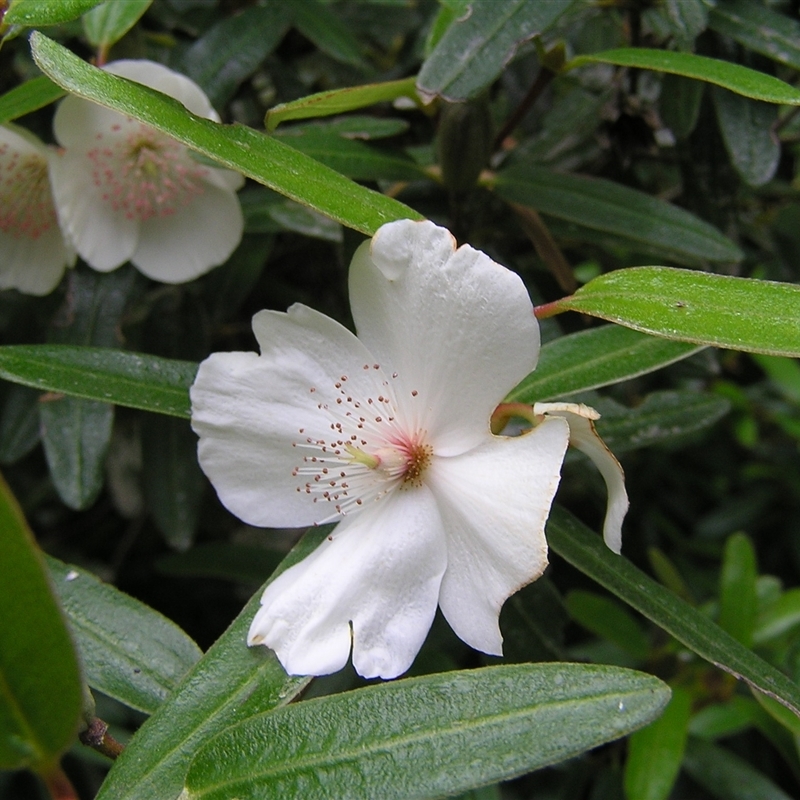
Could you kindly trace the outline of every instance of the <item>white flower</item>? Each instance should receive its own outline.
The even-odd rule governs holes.
[[[15,288],[27,294],[44,295],[52,291],[59,282],[66,267],[74,263],[75,253],[65,240],[58,223],[48,173],[48,148],[34,136],[23,129],[0,126],[0,289]]]
[[[262,353],[216,353],[201,364],[192,392],[193,425],[200,438],[198,459],[226,507],[255,526],[292,527],[341,520],[330,536],[308,557],[279,576],[266,588],[247,643],[269,645],[290,674],[326,674],[344,667],[351,650],[355,669],[365,677],[393,678],[409,668],[429,629],[438,605],[457,635],[476,650],[500,655],[499,610],[507,597],[542,574],[548,561],[544,529],[570,434],[567,419],[539,411],[537,427],[518,437],[493,436],[489,423],[495,406],[537,363],[540,335],[528,295],[519,277],[467,245],[455,250],[451,234],[429,222],[401,221],[385,225],[355,253],[350,272],[350,297],[358,338],[332,319],[298,304],[285,313],[261,311],[252,324]]]
[[[208,166],[193,159],[186,147],[162,133],[131,118],[72,95],[61,102],[54,117],[54,134],[63,149],[52,165],[53,188],[61,221],[81,257],[97,271],[111,271],[129,260],[145,275],[168,284],[189,281],[227,260],[241,239],[244,221],[236,192],[244,180],[240,174]],[[105,70],[160,91],[180,101],[192,114],[219,121],[203,91],[189,79],[151,61],[123,60],[106,65]]]

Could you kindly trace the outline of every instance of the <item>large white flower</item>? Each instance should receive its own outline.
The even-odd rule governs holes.
[[[80,256],[97,271],[111,271],[129,260],[145,275],[168,284],[191,280],[226,260],[242,238],[243,218],[236,192],[243,182],[241,174],[208,166],[193,159],[186,147],[158,131],[124,115],[72,95],[61,102],[54,117],[54,134],[63,149],[52,165],[53,187],[60,217]],[[158,90],[178,100],[193,114],[220,121],[202,90],[189,79],[157,63],[144,60],[123,60],[106,65],[105,70]]]
[[[492,412],[508,391],[536,366],[540,334],[527,292],[518,276],[467,245],[456,250],[450,233],[428,222],[401,221],[385,225],[355,253],[350,272],[350,297],[358,338],[335,321],[299,304],[284,313],[263,310],[254,317],[253,329],[262,353],[216,353],[202,363],[191,391],[194,429],[199,435],[199,460],[225,505],[243,520],[256,526],[291,527],[341,520],[330,536],[308,557],[267,586],[247,642],[270,646],[290,674],[327,674],[343,667],[351,651],[355,669],[365,677],[394,678],[409,667],[422,644],[438,606],[458,636],[475,649],[500,655],[499,609],[508,596],[542,574],[548,561],[544,529],[570,434],[567,418],[537,409],[537,427],[518,437],[494,436],[489,429]],[[572,417],[577,405],[555,409]]]
[[[51,191],[48,166],[49,155],[48,148],[34,136],[23,129],[0,126],[0,289],[15,288],[27,294],[44,295],[52,291],[59,282],[66,267],[75,261],[74,251],[66,241],[59,226]]]

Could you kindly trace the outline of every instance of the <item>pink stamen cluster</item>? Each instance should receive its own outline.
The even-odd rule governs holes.
[[[203,192],[203,178],[207,173],[206,169],[192,161],[183,145],[144,125],[126,125],[127,134],[119,124],[112,126],[109,136],[99,132],[96,136],[97,144],[88,151],[87,155],[92,164],[93,183],[103,191],[103,199],[109,202],[115,211],[122,211],[127,218],[143,221],[157,216],[165,217],[173,214]]]
[[[376,397],[355,398],[347,386],[348,377],[344,374],[334,385],[338,395],[334,403],[318,402],[317,408],[329,416],[331,433],[320,437],[308,436],[305,427],[297,431],[306,438],[294,442],[292,446],[312,451],[291,474],[305,481],[296,487],[296,491],[314,495],[313,502],[327,502],[333,505],[335,512],[330,519],[353,511],[368,501],[377,500],[393,489],[421,485],[423,475],[433,455],[433,449],[426,441],[426,432],[418,430],[409,431],[398,421],[396,409],[397,405],[389,380],[382,380],[383,392]],[[380,370],[380,364],[365,364],[363,370]],[[419,395],[415,389],[410,395],[415,398]],[[310,394],[317,391],[315,387],[310,387]],[[396,380],[397,372],[390,377]]]
[[[0,144],[0,230],[17,238],[36,239],[56,225],[56,215],[52,200],[48,174],[48,166],[46,157],[37,153],[21,153],[5,144]]]

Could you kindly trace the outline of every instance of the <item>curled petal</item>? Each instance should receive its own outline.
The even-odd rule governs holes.
[[[260,607],[248,633],[248,645],[263,644],[273,649],[289,675],[324,675],[338,670],[346,664],[352,642],[353,664],[357,672],[367,678],[394,678],[409,669],[426,636],[435,615],[440,584],[447,560],[442,524],[433,497],[424,486],[409,491],[393,493],[363,513],[343,521],[314,553],[276,578],[265,590]]]
[[[416,391],[423,402],[424,416],[407,420],[410,427],[425,428],[436,451],[443,455],[459,454],[477,445],[488,431],[489,416],[505,394],[535,367],[539,350],[539,331],[527,291],[518,275],[492,261],[488,256],[466,245],[456,250],[452,234],[430,222],[403,220],[382,226],[371,242],[361,246],[354,256],[350,272],[351,307],[358,334],[380,363],[390,364],[398,373],[398,394],[403,398]]]
[[[502,641],[498,620],[502,605],[509,596],[541,575],[548,563],[544,527],[560,478],[560,471],[568,441],[568,426],[562,419],[547,419],[536,428],[518,437],[487,437],[484,444],[463,455],[435,460],[432,466],[430,484],[439,505],[448,540],[448,567],[443,579],[439,602],[444,616],[458,636],[469,645],[488,654],[501,655]]]
[[[599,470],[607,486],[608,500],[603,532],[605,542],[610,549],[617,554],[621,553],[622,535],[621,527],[629,505],[624,479],[624,473],[620,464],[596,432],[593,421],[601,415],[595,410],[582,404],[568,403],[536,403],[533,407],[534,415],[559,416],[567,420],[570,430],[570,443],[590,458]]]

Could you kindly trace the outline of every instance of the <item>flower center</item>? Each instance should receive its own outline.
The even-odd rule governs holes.
[[[5,144],[0,144],[0,230],[16,238],[36,239],[56,224],[56,216],[49,183],[47,160],[45,156],[35,153],[21,153]]]
[[[109,202],[115,211],[122,211],[128,218],[142,221],[157,216],[169,216],[190,202],[193,197],[203,192],[203,179],[208,170],[190,159],[183,145],[144,125],[135,126],[125,136],[118,134],[122,127],[116,124],[112,129],[113,135],[107,143],[103,133],[97,134],[98,144],[89,150],[87,155],[92,165],[93,182],[102,192],[103,199]]]
[[[381,390],[376,396],[358,398],[348,389],[347,376],[343,376],[333,385],[336,391],[334,402],[318,402],[317,407],[329,420],[329,433],[323,436],[309,436],[305,428],[298,431],[304,437],[292,445],[307,452],[292,474],[301,481],[295,490],[313,495],[313,502],[331,503],[334,512],[325,522],[350,513],[368,502],[377,500],[392,491],[421,486],[434,454],[425,431],[406,428],[398,419],[396,398],[389,379],[382,373]],[[408,400],[413,403],[420,402],[415,390]],[[380,365],[365,365],[363,369],[380,370]],[[317,392],[317,387],[310,387],[311,394]]]

